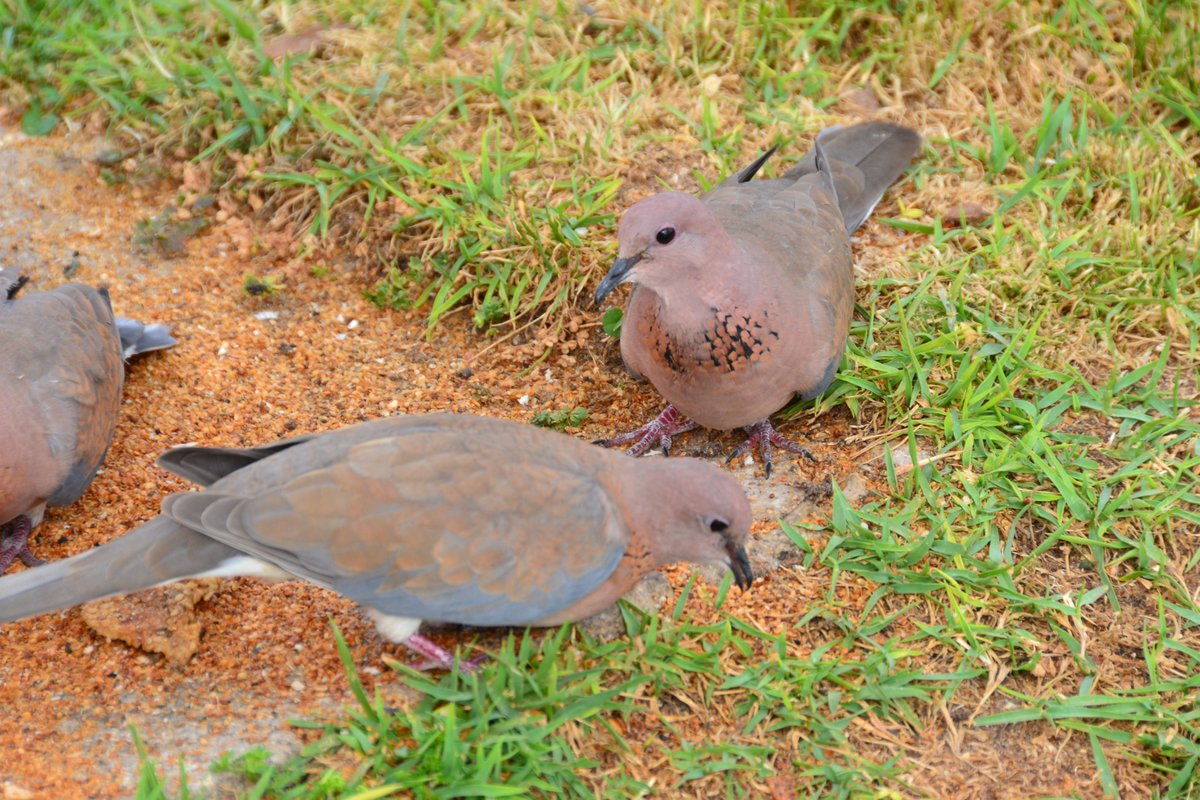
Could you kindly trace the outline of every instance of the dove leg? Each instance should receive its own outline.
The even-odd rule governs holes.
[[[776,447],[799,454],[814,462],[817,461],[806,448],[789,440],[776,431],[769,419],[764,419],[745,429],[749,437],[732,452],[726,462],[732,461],[749,452],[758,450],[762,460],[766,478],[770,477],[773,465],[772,448]]]
[[[697,423],[687,419],[681,415],[674,405],[669,405],[655,419],[637,429],[606,440],[597,440],[592,443],[607,447],[622,446],[632,442],[636,442],[627,452],[633,456],[638,456],[646,452],[657,444],[661,445],[664,455],[668,455],[674,436],[697,428]]]
[[[413,634],[403,642],[406,647],[425,658],[425,661],[415,666],[417,670],[440,669],[452,670],[456,665],[462,673],[467,674],[473,673],[486,660],[486,656],[482,656],[469,660],[457,660],[452,654],[429,639],[419,634]]]
[[[27,540],[32,530],[32,522],[28,516],[22,515],[0,527],[0,573],[4,573],[18,556],[26,566],[32,567],[45,563],[32,553]]]

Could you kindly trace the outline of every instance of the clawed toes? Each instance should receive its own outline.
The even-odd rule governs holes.
[[[477,671],[480,667],[489,661],[489,655],[482,654],[471,659],[464,661],[459,661],[458,666],[461,673],[468,674],[472,674]]]
[[[728,463],[748,452],[758,450],[763,466],[765,477],[769,479],[773,471],[773,447],[796,453],[816,464],[818,460],[804,447],[789,440],[777,432],[767,419],[747,428],[748,438],[733,451],[727,460]]]
[[[668,455],[675,435],[695,429],[696,424],[681,415],[673,405],[668,407],[653,420],[635,430],[607,439],[596,440],[592,443],[607,447],[621,446],[634,443],[626,452],[633,457],[639,456],[649,451],[653,446],[658,445],[662,448],[664,455]]]

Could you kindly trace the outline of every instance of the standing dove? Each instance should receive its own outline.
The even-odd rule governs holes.
[[[920,147],[921,137],[911,129],[881,121],[823,130],[809,154],[779,179],[751,181],[774,148],[699,199],[677,192],[658,193],[633,205],[619,222],[619,255],[595,293],[597,305],[620,283],[634,282],[619,340],[623,359],[632,372],[649,380],[670,404],[657,418],[640,428],[601,443],[610,446],[634,443],[629,453],[639,455],[658,443],[668,452],[673,435],[701,426],[724,430],[745,428],[749,436],[730,459],[758,447],[768,477],[772,468],[772,446],[807,454],[805,450],[777,433],[768,418],[797,395],[807,400],[818,395],[831,383],[845,349],[853,306],[853,277],[849,235],[866,219],[888,186],[903,172]]]
[[[106,291],[79,284],[66,284],[52,291],[29,292],[17,297],[27,279],[11,269],[0,269],[0,547],[0,574],[19,556],[27,565],[40,563],[28,548],[29,533],[41,520],[46,506],[71,504],[86,490],[103,460],[116,425],[123,384],[125,357],[175,345],[167,328],[114,317]]]
[[[167,496],[159,516],[107,544],[74,557],[0,579],[0,623],[186,578],[248,576],[270,579],[298,577],[335,591],[364,606],[384,636],[449,669],[454,657],[416,632],[422,619],[481,626],[555,625],[589,616],[611,605],[649,571],[676,560],[728,564],[742,589],[754,580],[744,548],[752,516],[748,501],[738,482],[715,466],[695,459],[637,460],[532,426],[464,415],[440,414],[387,418],[251,449],[177,448],[161,456],[159,465],[208,488]]]

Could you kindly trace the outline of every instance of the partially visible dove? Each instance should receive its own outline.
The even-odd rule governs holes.
[[[28,547],[29,532],[41,521],[46,506],[69,505],[83,494],[103,461],[117,421],[124,376],[124,358],[176,344],[167,328],[113,316],[106,290],[71,283],[50,291],[19,293],[28,280],[13,269],[0,269],[0,574],[19,556],[28,565],[39,563]]]
[[[695,459],[638,460],[596,448],[570,437],[521,424],[464,415],[442,414],[383,419],[250,449],[178,448],[160,457],[159,464],[208,488],[167,496],[159,516],[107,544],[68,559],[0,579],[0,623],[186,578],[248,576],[270,579],[298,577],[338,592],[365,607],[383,635],[448,668],[455,663],[451,655],[416,632],[422,620],[489,626],[555,625],[585,617],[608,607],[652,569],[677,560],[728,564],[742,589],[754,580],[744,548],[751,522],[750,505],[738,482],[717,467]]]
[[[629,452],[637,456],[657,444],[669,451],[672,436],[699,426],[724,430],[745,427],[749,436],[730,459],[758,447],[768,477],[772,468],[772,446],[807,453],[775,431],[768,417],[796,397],[815,398],[831,383],[845,349],[853,306],[853,277],[849,235],[866,219],[888,186],[903,172],[921,146],[921,136],[911,129],[881,121],[826,129],[818,137],[813,151],[778,179],[751,181],[775,149],[721,183],[701,199],[675,192],[656,194],[633,205],[619,222],[619,256],[596,291],[597,304],[621,283],[635,282],[621,329],[621,354],[630,371],[649,380],[670,404],[656,419],[636,430],[601,443],[610,446],[635,443]]]

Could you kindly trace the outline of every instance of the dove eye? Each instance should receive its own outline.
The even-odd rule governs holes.
[[[675,238],[676,232],[674,227],[667,226],[660,229],[656,235],[656,241],[661,245],[667,245]]]
[[[719,519],[715,519],[710,522],[710,531],[717,533],[723,533],[728,529],[729,525],[726,521]]]

